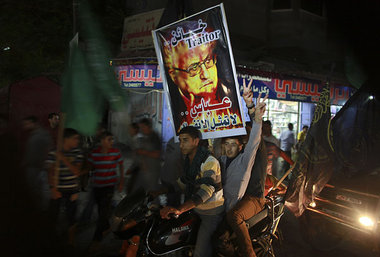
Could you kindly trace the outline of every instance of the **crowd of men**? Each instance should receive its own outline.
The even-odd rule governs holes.
[[[150,119],[144,119],[130,125],[130,150],[126,157],[114,143],[114,135],[100,127],[96,135],[89,140],[84,140],[75,129],[67,128],[63,129],[63,139],[57,146],[59,121],[59,113],[49,113],[49,128],[43,128],[34,116],[23,118],[23,128],[30,134],[25,141],[20,169],[24,170],[26,187],[37,213],[45,213],[47,218],[46,232],[54,239],[57,235],[57,225],[60,214],[65,213],[67,224],[65,239],[69,245],[74,244],[76,232],[79,226],[91,216],[94,204],[99,206],[95,232],[89,250],[98,249],[103,238],[110,230],[109,218],[112,212],[112,200],[115,192],[131,193],[140,187],[153,194],[173,190],[183,190],[186,200],[178,206],[164,206],[160,212],[162,219],[168,219],[172,213],[178,215],[193,209],[202,219],[195,249],[194,256],[211,256],[213,250],[211,237],[217,235],[222,241],[223,230],[231,228],[238,238],[238,249],[240,256],[255,256],[245,221],[263,209],[265,201],[267,175],[273,179],[275,160],[279,155],[289,162],[285,155],[290,156],[289,151],[295,144],[291,123],[288,131],[283,132],[279,141],[271,133],[271,122],[262,120],[266,107],[264,98],[258,97],[255,106],[251,88],[252,80],[244,89],[243,95],[251,120],[247,137],[239,136],[223,138],[219,148],[205,145],[200,132],[194,127],[190,126],[182,128],[179,133],[179,144],[172,140],[168,142],[162,166],[161,142],[159,136],[154,132]],[[84,190],[89,191],[87,205],[82,214],[78,212],[78,194]],[[131,165],[124,167],[125,157],[133,160]],[[304,138],[307,128],[299,137],[299,143]]]

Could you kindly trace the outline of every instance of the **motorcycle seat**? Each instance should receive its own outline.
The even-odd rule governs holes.
[[[246,224],[248,228],[250,228],[254,226],[258,223],[263,220],[268,216],[269,212],[269,211],[268,207],[264,207],[264,209],[252,217],[250,219],[246,220]]]

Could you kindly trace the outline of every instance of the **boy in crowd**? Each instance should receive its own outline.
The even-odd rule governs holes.
[[[50,212],[52,225],[55,226],[60,210],[61,203],[65,205],[65,211],[69,222],[68,239],[69,244],[73,243],[76,224],[76,220],[77,200],[80,189],[79,182],[79,178],[83,161],[83,154],[78,147],[80,136],[76,130],[71,128],[65,128],[63,135],[63,140],[62,149],[49,152],[48,157],[46,162],[48,166],[49,178],[49,182],[51,193]]]
[[[103,237],[110,228],[108,220],[111,214],[112,199],[116,185],[120,193],[123,189],[124,183],[124,175],[123,160],[120,152],[117,148],[113,148],[114,137],[111,133],[106,131],[100,135],[100,146],[94,149],[89,155],[88,160],[93,171],[93,190],[95,201],[98,206],[98,218],[97,225],[93,240],[94,240],[94,245],[98,246]],[[117,167],[119,170],[120,179],[118,180]]]

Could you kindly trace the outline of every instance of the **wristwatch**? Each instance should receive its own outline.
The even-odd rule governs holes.
[[[250,106],[246,105],[247,108],[250,109],[254,108],[255,106],[255,105],[252,101],[252,104]]]

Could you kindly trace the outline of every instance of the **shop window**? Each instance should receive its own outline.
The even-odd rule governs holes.
[[[300,109],[300,120],[298,128],[298,131],[301,131],[303,126],[306,125],[310,127],[313,117],[316,105],[315,103],[311,103],[303,102],[301,103],[300,104],[301,108]]]
[[[272,10],[277,10],[288,9],[292,9],[292,0],[273,0]]]
[[[301,0],[301,4],[300,5],[301,9],[302,9],[311,13],[315,14],[319,16],[322,16],[323,14],[323,4],[324,4],[323,0]]]
[[[281,132],[288,129],[288,123],[293,123],[294,129],[295,134],[299,132],[297,131],[299,120],[299,102],[288,101],[276,100],[268,99],[268,106],[266,114],[264,116],[264,120],[270,120],[272,124],[272,132],[275,137],[279,139]]]

